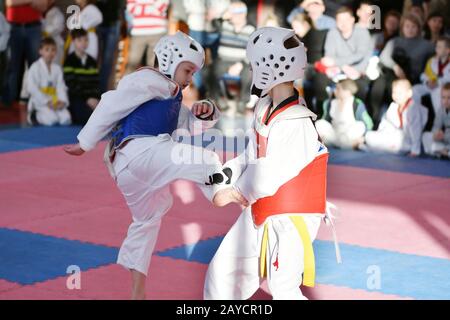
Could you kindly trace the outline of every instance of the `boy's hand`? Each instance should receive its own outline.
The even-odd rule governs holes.
[[[92,109],[95,109],[97,106],[99,102],[99,100],[95,98],[88,98],[86,102],[88,106]]]
[[[69,154],[75,156],[79,156],[84,154],[85,152],[80,146],[79,144],[71,146],[66,146],[64,147],[64,151]]]
[[[222,207],[232,202],[237,203],[245,207],[249,206],[249,202],[248,201],[243,195],[233,188],[232,187],[230,188],[224,189],[217,192],[214,196],[213,201],[212,201],[215,206]]]
[[[56,109],[63,109],[65,105],[65,103],[61,101],[58,100],[55,106]]]
[[[193,104],[192,109],[192,113],[198,118],[203,119],[207,118],[212,115],[214,111],[214,107],[211,103],[204,101],[198,101]]]
[[[442,130],[438,130],[438,131],[434,133],[433,138],[436,141],[443,141],[444,139],[444,132]]]
[[[433,79],[434,80],[430,80],[427,82],[427,86],[431,89],[433,89],[437,87],[438,85],[437,81]]]

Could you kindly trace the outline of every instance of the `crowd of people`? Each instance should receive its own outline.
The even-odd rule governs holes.
[[[152,1],[130,0],[87,0],[65,1],[43,0],[6,0],[0,18],[0,95],[4,108],[21,99],[27,102],[29,124],[49,125],[85,124],[98,103],[102,93],[114,87],[113,74],[121,31],[129,40],[126,75],[145,65],[154,66],[154,45],[166,34],[181,26],[207,50],[206,68],[195,75],[193,85],[199,97],[213,98],[230,115],[250,113],[256,100],[250,93],[251,74],[245,51],[250,35],[258,28],[265,26],[291,27],[307,48],[308,63],[304,78],[296,81],[296,87],[304,97],[309,108],[318,115],[317,129],[327,144],[342,148],[380,150],[417,156],[423,152],[445,158],[450,155],[450,42],[448,30],[449,6],[447,1],[433,0],[378,1],[338,0],[269,1],[265,0],[223,1],[201,0],[156,0]],[[76,4],[81,11],[60,10]],[[283,72],[280,62],[280,77]]]

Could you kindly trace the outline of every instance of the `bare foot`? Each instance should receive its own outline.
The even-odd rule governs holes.
[[[215,206],[222,207],[230,203],[234,202],[246,207],[249,205],[248,201],[240,193],[233,188],[229,188],[218,191],[217,193],[216,193],[212,201]]]

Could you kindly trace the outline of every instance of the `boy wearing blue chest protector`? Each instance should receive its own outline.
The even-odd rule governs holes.
[[[66,147],[65,151],[72,155],[80,155],[87,151],[92,150],[101,139],[110,132],[112,137],[105,151],[105,161],[111,174],[125,198],[132,215],[133,220],[119,252],[118,263],[131,271],[133,280],[132,289],[132,299],[145,299],[145,283],[152,253],[155,246],[162,218],[172,205],[172,196],[168,185],[179,178],[195,182],[210,201],[219,189],[228,188],[226,183],[230,178],[230,172],[222,176],[223,184],[211,186],[211,175],[219,170],[222,166],[217,154],[199,147],[175,142],[173,138],[177,129],[189,130],[192,135],[199,134],[204,130],[213,127],[219,117],[219,111],[213,103],[207,100],[194,103],[191,110],[182,105],[182,90],[188,86],[194,73],[201,69],[204,63],[204,51],[200,44],[182,32],[173,35],[165,36],[157,44],[154,51],[156,56],[158,70],[151,68],[143,68],[122,78],[116,89],[105,93],[89,120],[77,137],[79,142],[76,146]],[[241,200],[238,194],[235,193],[237,203]]]

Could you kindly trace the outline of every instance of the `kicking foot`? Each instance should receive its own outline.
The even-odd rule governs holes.
[[[232,202],[237,203],[245,207],[249,206],[248,200],[237,191],[233,188],[228,188],[219,191],[216,193],[212,201],[214,205],[218,207],[222,207]]]

